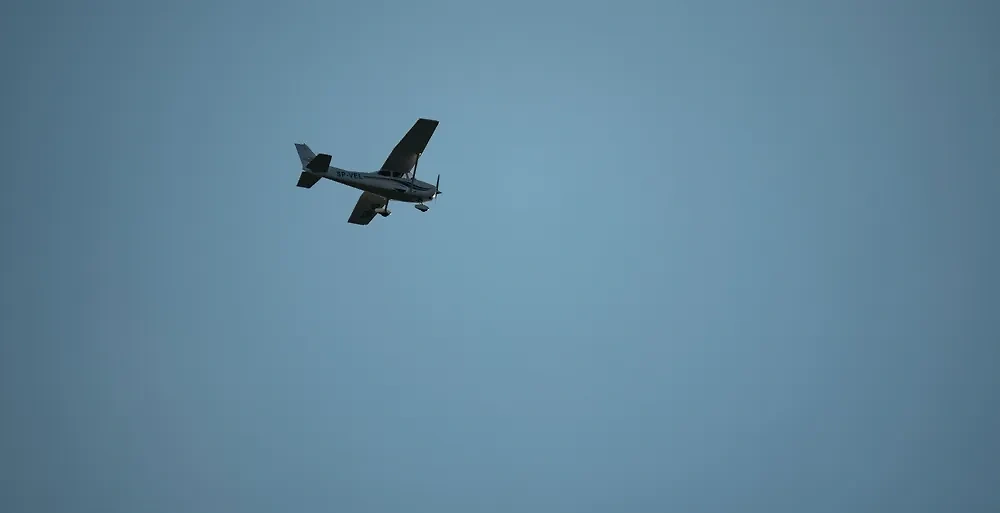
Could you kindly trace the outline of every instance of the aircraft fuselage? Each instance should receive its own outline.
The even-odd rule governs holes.
[[[432,199],[435,192],[435,185],[418,180],[413,180],[409,178],[385,176],[374,172],[357,172],[334,167],[330,167],[326,173],[319,176],[364,191],[379,195],[391,200],[410,203],[423,203]]]

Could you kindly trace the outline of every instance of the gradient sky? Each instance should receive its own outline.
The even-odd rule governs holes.
[[[525,512],[1000,512],[1000,233],[998,6],[990,2],[937,1],[363,2],[122,2],[7,2],[0,10],[3,254],[0,321],[0,508],[4,513]],[[360,193],[329,181],[299,190],[295,141],[331,154],[335,166],[374,171],[418,116],[441,120],[419,170],[429,182],[440,172],[443,193],[425,215],[402,203],[364,228],[345,223]]]

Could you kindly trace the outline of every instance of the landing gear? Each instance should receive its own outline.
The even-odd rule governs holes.
[[[439,193],[440,175],[438,175],[433,194],[431,196],[428,201],[433,201]],[[422,202],[415,205],[415,207],[422,212],[427,212],[430,208]]]
[[[382,215],[384,217],[388,217],[391,213],[392,212],[388,210],[388,200],[387,200],[384,206],[374,209],[375,213]]]
[[[414,183],[416,177],[419,160],[421,154],[417,152],[414,164],[413,171],[411,175],[411,184]],[[416,209],[422,212],[428,211],[429,207],[421,202],[414,205]]]

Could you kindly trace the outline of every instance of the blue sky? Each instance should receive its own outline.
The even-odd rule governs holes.
[[[646,511],[998,511],[1000,498],[997,342],[1000,338],[998,115],[997,9],[985,2],[508,2],[203,3],[15,3],[1,8],[2,63],[4,255],[0,341],[0,509],[6,512],[347,511],[357,512]],[[443,193],[425,215],[403,204],[365,228],[345,223],[359,193],[331,182],[299,190],[295,141],[333,155],[334,166],[372,171],[419,116],[442,122],[421,160],[421,178],[440,176]]]

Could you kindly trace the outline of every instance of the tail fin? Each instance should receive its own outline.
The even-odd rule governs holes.
[[[314,152],[310,149],[308,145],[296,143],[295,146],[299,157],[301,162],[302,169],[305,170],[310,161],[316,156]]]
[[[302,171],[297,183],[297,187],[310,188],[318,182],[321,176],[313,173],[325,173],[330,163],[331,157],[328,155],[320,155],[318,158],[315,154],[307,145],[296,143],[295,145],[301,164]]]

